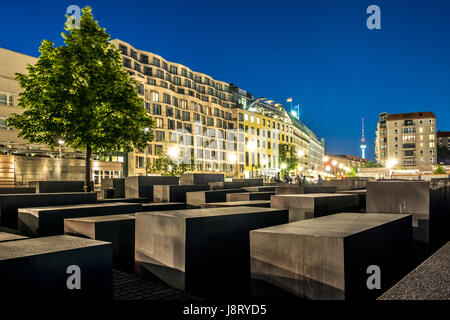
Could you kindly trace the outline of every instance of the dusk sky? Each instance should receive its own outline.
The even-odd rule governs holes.
[[[2,3],[2,17],[0,21],[0,47],[35,56],[39,55],[38,48],[44,38],[63,46],[62,37],[66,10],[69,5],[91,6],[96,20],[114,38],[122,39],[137,48],[155,53],[170,61],[181,63],[196,71],[210,75],[215,79],[233,83],[256,96],[262,96],[282,103],[288,108],[287,97],[293,97],[294,105],[300,104],[301,120],[321,138],[325,138],[326,153],[360,155],[361,117],[365,117],[368,159],[373,159],[376,123],[380,112],[396,113],[426,111],[433,111],[437,117],[438,130],[450,130],[450,1],[443,0],[399,1],[316,0],[304,1],[250,1],[244,0],[174,1],[58,1],[9,1]],[[366,26],[366,10],[369,5],[378,5],[381,9],[381,30],[369,30]]]

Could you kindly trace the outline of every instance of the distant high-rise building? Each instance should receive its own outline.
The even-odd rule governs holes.
[[[362,152],[362,159],[365,159],[365,151],[367,146],[366,146],[364,134],[364,116],[362,119],[362,134],[361,143],[360,147]]]
[[[430,169],[436,162],[437,155],[436,122],[436,116],[431,112],[417,112],[413,113],[391,114],[381,112],[377,126],[375,146],[376,161],[385,166],[390,160],[394,161],[400,166],[407,168]]]

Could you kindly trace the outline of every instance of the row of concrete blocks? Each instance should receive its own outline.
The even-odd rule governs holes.
[[[200,211],[194,210],[189,210],[192,212],[197,212],[192,214],[194,214],[194,220],[191,221],[199,222],[202,220],[204,220],[205,222],[205,219],[200,219],[202,218],[206,218],[206,221],[210,220],[212,219],[207,215],[209,214],[203,215],[198,216],[199,212]],[[164,268],[168,266],[163,265],[163,269],[162,267],[161,269],[157,262],[156,267],[152,266],[152,272],[157,274],[159,269],[161,271],[158,273],[166,274],[167,268]],[[186,233],[189,225],[190,225],[190,222],[186,221],[192,219],[192,217],[188,219],[186,218],[185,234],[195,234],[197,237],[197,232],[191,233]],[[200,287],[200,292],[201,290],[202,292],[200,282],[195,281],[193,284],[195,286],[197,286],[198,283]],[[178,214],[169,213],[168,211],[167,215],[168,213],[170,217],[174,216],[176,217],[180,214],[176,213]],[[136,229],[136,243],[137,245],[139,233]],[[257,210],[255,209],[246,208],[248,209],[244,210],[246,212]],[[162,234],[161,234],[157,232],[157,235],[161,237],[164,237],[166,233]],[[345,297],[352,297],[352,294],[348,293],[349,294],[345,294]],[[307,280],[308,285],[311,285],[311,281],[312,280],[308,279]],[[266,284],[271,282],[269,281],[267,281],[264,280],[261,282]],[[207,230],[209,225],[208,222],[205,226],[204,224],[203,227],[206,227]],[[329,221],[324,224],[326,225],[330,225],[330,222],[333,222],[331,221]],[[258,280],[256,276],[253,277],[254,281],[253,281],[254,283],[257,279]],[[190,274],[195,274],[195,269],[194,271],[187,273]],[[172,281],[173,277],[170,276],[168,281]],[[142,272],[142,270],[148,270],[148,268],[140,268]],[[161,213],[155,213],[155,215],[161,216]],[[231,224],[236,224],[238,220],[234,219],[236,220]],[[186,281],[186,277],[191,277],[188,275],[184,274]],[[349,292],[351,291],[347,285],[347,291]],[[138,250],[136,247],[136,258],[137,256]],[[231,213],[230,212],[227,208],[227,213]],[[215,246],[215,250],[217,251],[217,246]],[[256,264],[257,266],[259,262],[257,260]],[[174,273],[179,275],[181,274],[176,272]],[[262,292],[262,290],[257,290],[258,292]],[[191,290],[188,285],[188,289],[186,290]],[[213,239],[214,237],[214,232],[212,235]],[[148,252],[145,248],[144,252]],[[164,222],[166,219],[167,218],[163,218]],[[177,255],[173,254],[173,258],[174,257]],[[222,291],[219,292],[226,292],[226,290]],[[173,230],[173,228],[168,228],[171,230]],[[156,261],[158,261],[158,259],[153,259]],[[202,269],[200,267],[196,267],[194,268],[198,268]],[[319,284],[319,287],[317,288],[322,288]],[[129,219],[128,220],[133,220],[133,218]],[[186,241],[188,241],[187,237],[186,236]],[[187,252],[187,250],[185,247],[185,251]],[[194,249],[195,252],[198,249]],[[245,292],[245,290],[243,291],[239,291],[241,292]],[[250,229],[246,231],[253,230],[251,229]],[[347,254],[349,251],[350,250],[347,250]],[[168,268],[171,269],[170,265]],[[236,214],[231,214],[232,216]],[[194,257],[195,255],[197,253],[194,253]],[[196,264],[194,263],[193,265],[195,266]],[[405,266],[405,264],[401,264],[404,266]],[[268,210],[266,209],[261,209],[264,210]],[[233,252],[230,253],[233,255]],[[193,290],[197,290],[198,288],[197,289],[193,289]],[[138,214],[138,216],[140,215],[142,214]],[[157,269],[156,271],[153,269]],[[211,281],[213,280],[211,277]],[[199,228],[202,229],[203,231],[203,228]],[[280,237],[283,238],[284,236]],[[164,276],[159,275],[162,277]],[[307,295],[304,296],[308,297]],[[284,210],[285,212],[287,211],[285,210]],[[218,215],[221,216],[221,214]],[[220,240],[219,243],[221,243]],[[278,260],[278,259],[279,258],[275,259]],[[233,269],[233,267],[230,268]],[[183,273],[183,272],[181,273],[182,275]],[[257,274],[255,273],[254,273],[255,275]],[[276,280],[275,283],[277,283]],[[354,281],[351,282],[354,283]],[[219,209],[222,210],[224,209]],[[364,215],[367,216],[369,215]],[[126,218],[124,219],[127,220]],[[366,219],[368,218],[363,218]],[[312,221],[314,220],[309,220]],[[192,260],[195,261],[197,260]],[[174,270],[169,270],[172,271]],[[231,278],[230,281],[232,280]],[[320,280],[319,283],[320,285]]]
[[[288,223],[288,210],[250,207],[236,207],[138,213],[134,216],[126,215],[66,219],[65,232],[98,239],[94,240],[68,236],[58,236],[2,242],[0,246],[0,275],[2,286],[13,295],[26,291],[30,294],[71,296],[77,295],[111,298],[111,273],[114,251],[125,245],[132,246],[132,242],[124,243],[135,235],[135,271],[144,276],[149,272],[159,277],[172,286],[208,297],[244,295],[266,296],[268,286],[274,286],[301,297],[316,299],[344,299],[374,297],[381,292],[367,290],[365,271],[370,264],[378,265],[383,271],[383,290],[388,289],[403,273],[410,253],[411,215],[397,215],[344,213],[313,219]],[[81,291],[71,290],[67,287],[69,267],[74,265],[81,270]],[[99,242],[103,238],[109,242]]]

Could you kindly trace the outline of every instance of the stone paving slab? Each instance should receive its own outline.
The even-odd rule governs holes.
[[[415,269],[407,275],[378,299],[381,300],[450,300],[450,242],[449,242],[436,252]]]
[[[114,268],[113,272],[114,300],[202,300],[198,297],[187,293],[172,287],[155,277],[148,277],[144,279],[135,274],[128,273],[115,269]]]

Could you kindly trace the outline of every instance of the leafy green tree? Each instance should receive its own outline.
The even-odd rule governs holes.
[[[382,168],[383,166],[381,164],[368,160],[364,162],[363,163],[361,167],[364,168]]]
[[[168,155],[168,153],[161,150],[157,151],[157,157],[152,165],[149,161],[147,163],[148,173],[161,173],[167,176],[179,176],[184,173],[188,172],[192,172],[196,170],[197,166],[195,163],[194,157],[191,155],[188,161],[177,161]]]
[[[438,146],[437,149],[437,157],[439,162],[446,161],[450,161],[450,151],[447,147],[443,146]]]
[[[446,172],[445,168],[441,165],[440,164],[436,166],[433,172],[433,174],[446,174]]]
[[[136,89],[136,82],[131,80],[128,73],[123,69],[119,51],[108,41],[110,37],[94,20],[90,7],[84,7],[79,28],[71,28],[70,18],[67,22],[63,35],[65,46],[57,47],[49,40],[44,40],[40,47],[40,56],[35,65],[27,65],[28,74],[16,73],[16,78],[23,91],[20,95],[19,107],[27,109],[22,115],[14,114],[8,119],[8,124],[19,130],[19,135],[32,143],[42,143],[54,148],[60,140],[75,150],[86,150],[85,189],[90,191],[91,171],[90,161],[92,153],[105,153],[113,151],[122,151],[129,152],[135,149],[143,149],[153,137],[152,133],[153,121],[146,113],[143,107],[143,101],[139,96]]]
[[[298,157],[295,152],[295,147],[293,146],[295,145],[283,143],[285,144],[279,144],[279,159],[280,167],[282,164],[286,164],[286,168],[285,169],[281,169],[280,174],[282,176],[291,170],[295,170],[299,163],[299,161]]]
[[[350,172],[349,170],[346,174],[347,177],[356,177],[356,175],[358,171],[358,169],[354,167],[350,167]]]

